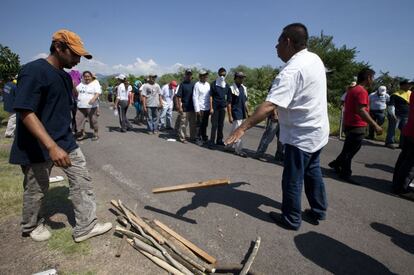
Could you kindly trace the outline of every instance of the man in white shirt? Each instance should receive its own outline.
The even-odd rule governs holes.
[[[173,100],[177,87],[177,82],[174,80],[164,85],[163,86],[161,90],[161,96],[163,109],[161,114],[160,117],[160,127],[159,125],[160,130],[164,129],[168,130],[172,130],[172,117],[173,105]]]
[[[321,149],[327,144],[329,135],[329,125],[327,109],[327,93],[325,69],[323,62],[316,54],[307,51],[308,30],[301,22],[288,25],[284,28],[276,46],[278,55],[286,64],[274,80],[266,101],[259,106],[253,115],[249,118],[227,138],[226,144],[237,143],[247,130],[263,120],[277,108],[280,125],[280,138],[285,147],[284,168],[282,182],[283,199],[281,216],[272,211],[270,215],[278,225],[291,230],[298,230],[301,223],[301,193],[303,182],[305,186],[305,190],[311,209],[305,211],[305,217],[307,221],[315,225],[326,218],[327,199],[319,161]]]
[[[193,102],[196,115],[197,123],[197,137],[196,144],[201,145],[208,141],[207,131],[209,115],[210,115],[210,85],[207,81],[208,76],[208,72],[202,70],[199,74],[199,81],[195,83],[193,91]]]
[[[125,132],[133,129],[133,128],[129,121],[127,117],[127,111],[130,104],[129,100],[131,96],[129,96],[132,91],[132,86],[127,82],[126,77],[125,75],[121,74],[117,76],[117,77],[119,84],[117,88],[117,97],[115,101],[115,105],[118,109],[119,119],[121,128],[121,132]]]
[[[380,126],[382,126],[385,120],[385,113],[390,97],[387,93],[387,89],[386,86],[379,86],[377,90],[373,92],[369,95],[370,108],[369,111],[370,115],[376,123]],[[368,139],[372,139],[372,141],[375,137],[375,130],[370,124],[369,126],[369,132]]]
[[[158,75],[153,74],[148,76],[148,83],[145,83],[142,87],[142,94],[143,110],[147,117],[147,124],[148,134],[158,134],[159,109],[162,107],[161,102],[162,101],[161,96],[161,89],[158,83],[154,83]]]

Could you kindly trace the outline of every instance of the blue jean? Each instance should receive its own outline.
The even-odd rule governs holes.
[[[282,219],[294,228],[299,228],[301,223],[301,195],[303,182],[305,186],[305,192],[312,211],[320,219],[326,219],[327,201],[325,189],[320,166],[320,150],[314,153],[307,153],[292,145],[286,144],[285,146],[284,169],[282,179],[282,190],[283,194],[282,203]]]
[[[397,128],[401,131],[407,123],[408,119],[408,117],[406,117],[396,116],[396,119],[390,115],[387,116],[388,120],[388,126],[386,139],[385,144],[391,144],[395,143],[395,131]]]
[[[256,153],[260,154],[264,154],[266,152],[269,145],[273,140],[276,135],[278,140],[277,143],[277,149],[276,153],[283,155],[283,144],[280,142],[279,137],[280,129],[279,122],[268,118],[266,122],[266,127],[261,139],[257,150]]]
[[[147,107],[147,125],[148,131],[153,132],[157,131],[158,130],[158,126],[159,116],[158,107]]]
[[[172,127],[172,116],[173,106],[164,106],[162,110],[162,112],[160,116],[160,128],[168,128]]]
[[[382,126],[385,120],[385,110],[370,110],[370,115],[375,122],[380,126]],[[375,136],[375,132],[373,127],[371,126],[369,126],[369,133],[368,137],[373,139]]]

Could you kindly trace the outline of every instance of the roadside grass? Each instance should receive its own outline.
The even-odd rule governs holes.
[[[65,228],[61,229],[52,231],[52,237],[48,241],[48,248],[51,250],[57,251],[61,253],[66,256],[75,255],[88,255],[91,250],[90,242],[86,241],[79,243],[75,243],[72,237],[72,228]],[[84,274],[90,274],[88,273],[81,273]],[[72,273],[77,274],[79,273]],[[67,274],[73,274],[69,273]]]

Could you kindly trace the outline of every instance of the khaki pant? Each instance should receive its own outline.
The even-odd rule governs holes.
[[[8,120],[7,127],[5,133],[5,137],[14,137],[16,126],[16,113],[11,113]]]
[[[73,236],[78,237],[82,236],[90,232],[97,222],[95,196],[93,191],[91,178],[86,167],[86,160],[80,148],[78,148],[69,153],[72,166],[62,169],[67,176],[69,183],[69,197],[72,202],[75,216],[76,224],[73,230]],[[43,213],[42,208],[44,196],[48,192],[49,186],[49,177],[53,164],[51,160],[43,163],[33,163],[29,165],[22,165],[21,167],[24,174],[24,179],[23,184],[24,188],[23,199],[23,209],[21,227],[23,232],[29,233],[36,228],[42,218]]]
[[[90,126],[90,128],[94,130],[96,133],[98,130],[97,109],[97,107],[93,108],[78,108],[76,114],[76,127],[78,132],[84,131],[86,120],[88,118]]]
[[[189,124],[190,132],[190,140],[192,141],[196,139],[197,131],[197,125],[196,116],[195,112],[182,112],[184,113],[178,115],[176,123],[176,129],[178,133],[178,136],[180,140],[185,140],[186,133],[187,129],[187,125]]]

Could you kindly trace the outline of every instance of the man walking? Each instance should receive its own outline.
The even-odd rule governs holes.
[[[177,82],[174,80],[169,83],[164,85],[161,90],[162,105],[163,107],[162,112],[160,118],[160,130],[164,129],[169,130],[173,129],[172,126],[172,120],[173,104],[174,106],[173,100],[176,90],[177,86]]]
[[[149,75],[148,82],[142,86],[142,90],[143,108],[144,112],[147,116],[147,128],[149,134],[158,134],[159,109],[161,108],[161,89],[158,83],[154,83],[158,75],[153,74]]]
[[[385,111],[387,107],[387,104],[390,98],[391,97],[387,94],[387,90],[385,86],[380,86],[377,90],[369,95],[370,109],[370,114],[374,121],[380,126],[382,126],[385,120]],[[373,140],[375,136],[375,131],[373,127],[369,125],[369,133],[368,138]]]
[[[408,119],[410,98],[411,93],[410,89],[412,85],[408,80],[404,80],[399,83],[400,89],[392,94],[389,101],[388,106],[388,120],[389,122],[385,144],[385,146],[392,149],[396,149],[395,142],[395,131],[397,127],[401,132],[406,124]],[[400,145],[402,144],[400,136]]]
[[[211,124],[212,124],[209,144],[209,148],[212,148],[214,144],[221,146],[224,146],[223,139],[223,132],[224,122],[226,111],[227,101],[226,96],[231,92],[230,87],[225,81],[226,73],[225,68],[221,67],[218,71],[218,75],[217,79],[210,84],[210,104]]]
[[[195,112],[197,116],[197,129],[198,127],[197,136],[197,141],[198,145],[203,145],[208,139],[207,133],[208,121],[210,114],[210,85],[207,81],[208,75],[207,71],[202,70],[199,74],[199,81],[195,83],[193,93],[193,100]]]
[[[289,24],[284,28],[276,46],[278,55],[286,64],[274,80],[266,101],[259,106],[253,115],[249,118],[229,136],[225,143],[231,144],[237,141],[244,135],[246,130],[252,127],[270,115],[277,108],[280,126],[280,138],[285,147],[285,154],[282,184],[283,197],[282,204],[282,215],[280,216],[273,212],[269,214],[279,225],[287,229],[298,230],[301,224],[301,193],[303,182],[305,186],[305,192],[311,207],[305,214],[313,224],[317,224],[319,220],[325,219],[327,207],[326,195],[319,161],[321,149],[327,144],[329,135],[329,125],[327,109],[327,94],[325,68],[323,63],[317,55],[307,50],[308,32],[306,27],[300,23]]]
[[[17,131],[10,155],[10,163],[21,165],[24,176],[23,212],[22,227],[23,236],[29,236],[36,241],[45,241],[51,237],[51,233],[45,226],[41,211],[43,199],[48,190],[50,172],[53,166],[61,167],[68,177],[69,182],[70,196],[74,209],[76,224],[73,231],[74,242],[80,242],[97,235],[103,234],[111,229],[112,223],[97,224],[95,195],[93,191],[91,178],[87,169],[84,155],[76,143],[71,130],[71,110],[73,102],[71,77],[63,70],[72,68],[79,63],[81,55],[89,59],[93,57],[84,49],[82,41],[78,35],[68,30],[58,30],[53,36],[49,56],[45,59],[39,59],[25,65],[19,74],[19,79],[14,106],[17,116]]]
[[[178,140],[183,143],[186,143],[186,134],[187,124],[189,124],[190,132],[190,141],[195,141],[196,137],[196,117],[194,109],[193,98],[194,83],[192,81],[192,72],[189,68],[185,72],[184,81],[180,83],[176,96],[177,98],[177,106],[179,114],[177,118],[178,124]]]
[[[232,124],[231,132],[238,128],[248,116],[247,95],[247,87],[242,84],[246,75],[242,72],[236,72],[234,78],[234,84],[230,86],[230,90],[227,96],[227,105],[228,119],[230,124]],[[241,139],[238,139],[233,146],[235,150],[235,154],[242,157],[247,157],[247,154],[243,152],[243,144]]]
[[[351,166],[352,159],[360,149],[366,133],[366,128],[368,124],[373,127],[375,131],[378,135],[382,134],[382,129],[373,119],[369,114],[369,99],[367,89],[373,84],[375,72],[369,68],[365,68],[358,73],[357,84],[354,88],[349,89],[345,100],[344,123],[345,134],[346,136],[342,151],[338,157],[333,161],[329,163],[329,166],[335,170],[343,180],[356,184],[351,178],[352,173]]]

